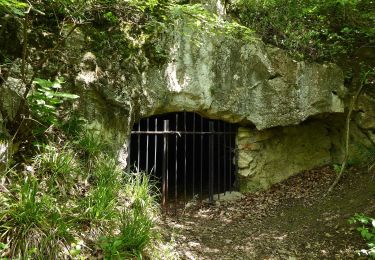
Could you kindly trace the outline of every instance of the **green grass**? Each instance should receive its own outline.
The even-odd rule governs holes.
[[[90,175],[90,180],[93,185],[92,185],[87,197],[85,197],[82,203],[82,208],[85,208],[84,217],[92,221],[110,220],[117,218],[118,212],[116,208],[118,201],[118,195],[120,191],[122,183],[121,178],[121,172],[116,165],[114,160],[105,156],[98,158]]]
[[[54,193],[59,194],[60,197],[68,194],[72,190],[78,175],[82,173],[80,164],[76,160],[76,156],[72,148],[68,145],[61,147],[51,144],[48,145],[44,145],[41,149],[42,149],[41,153],[34,157],[34,162],[32,165],[32,171],[34,171],[39,180],[43,183],[45,183],[50,193]]]
[[[118,235],[106,237],[102,238],[102,247],[105,257],[109,259],[118,258],[128,258],[132,257],[141,258],[145,253],[145,249],[153,240],[157,240],[157,233],[153,228],[155,225],[155,220],[158,210],[154,194],[153,196],[154,186],[150,181],[147,175],[141,173],[126,177],[124,195],[127,200],[128,206],[122,212],[120,216],[121,222],[119,229],[120,231]]]
[[[125,174],[118,166],[115,159],[103,153],[87,158],[80,156],[81,151],[74,145],[64,141],[64,145],[53,143],[39,147],[39,153],[28,160],[26,165],[17,165],[1,173],[0,194],[0,258],[21,259],[47,259],[105,257],[109,259],[118,258],[141,258],[153,255],[164,255],[157,252],[157,246],[162,244],[158,234],[155,230],[156,221],[159,216],[158,191],[147,175],[142,173],[134,174]]]
[[[64,219],[60,211],[56,206],[54,199],[42,192],[36,179],[28,175],[20,185],[16,184],[12,186],[10,190],[2,195],[2,204],[0,208],[0,241],[8,246],[10,250],[8,254],[12,258],[19,258],[26,259],[31,257],[40,259],[45,256],[56,258],[66,245],[72,238],[68,231],[70,227]]]

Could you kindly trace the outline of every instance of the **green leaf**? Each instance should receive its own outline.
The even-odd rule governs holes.
[[[38,78],[35,78],[33,82],[35,84],[36,84],[45,89],[50,89],[53,85],[53,83],[51,81]]]
[[[9,247],[8,244],[5,244],[0,242],[0,251],[8,248]]]
[[[55,92],[53,95],[57,97],[61,97],[71,99],[76,99],[80,97],[78,95],[62,92]]]

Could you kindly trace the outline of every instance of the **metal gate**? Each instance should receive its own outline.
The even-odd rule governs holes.
[[[142,171],[147,172],[159,181],[162,195],[161,202],[163,207],[167,212],[172,203],[175,209],[192,199],[197,199],[201,202],[206,199],[211,203],[216,195],[219,199],[220,193],[224,193],[232,190],[236,171],[235,156],[235,142],[236,126],[217,120],[208,120],[195,113],[182,112],[146,118],[134,125],[131,137],[128,160],[129,170],[136,172]]]

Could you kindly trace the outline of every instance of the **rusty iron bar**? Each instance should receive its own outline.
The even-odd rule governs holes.
[[[213,182],[214,174],[214,137],[215,136],[211,135],[209,137],[209,202],[212,203],[213,201],[213,192],[214,186]],[[209,124],[209,128],[210,132],[214,132],[214,122],[210,121]]]
[[[213,132],[195,131],[197,132],[191,131],[165,131],[167,132],[161,131],[132,131],[132,134],[154,134],[158,135],[171,134],[183,134],[202,135],[225,135],[236,134],[236,132]]]
[[[148,172],[149,166],[149,135],[147,135],[146,138],[146,172]],[[149,118],[146,119],[147,123],[146,128],[147,126],[147,131],[149,131]]]
[[[168,150],[168,135],[164,133],[163,139],[164,143],[163,150],[163,157],[162,184],[162,204],[165,211],[168,212],[167,204],[168,198]],[[164,120],[164,131],[168,131],[169,129],[169,120]]]
[[[203,156],[203,141],[204,137],[205,136],[201,135],[200,142],[200,196],[199,198],[201,203],[202,203],[203,197],[203,165],[204,161]],[[201,131],[203,132],[204,129],[203,118],[201,118],[200,127],[201,125]]]
[[[227,171],[226,168],[227,170],[226,157],[227,153],[226,148],[226,135],[223,136],[224,140],[223,139],[224,143],[224,161],[223,159],[224,167],[224,178],[223,182],[224,180],[223,186],[224,184],[224,195],[226,194],[227,188],[226,184],[227,180],[227,176],[226,175]],[[226,126],[224,123],[223,129],[224,127],[224,133],[226,130]]]
[[[154,168],[153,166],[154,170],[154,174],[156,174],[157,168],[157,140],[158,142],[157,137],[159,136],[155,135],[154,138]],[[155,117],[155,131],[157,131],[158,121],[157,117],[156,119]]]
[[[220,200],[220,180],[221,174],[220,168],[221,164],[220,155],[220,135],[217,135],[217,177],[218,175],[217,182],[217,190],[218,200]],[[218,121],[217,124],[217,131],[220,131],[220,121]]]
[[[139,153],[140,149],[140,135],[142,134],[138,133],[137,136],[138,152],[137,168],[137,172],[141,171],[139,170],[140,168],[140,151]],[[138,125],[138,131],[140,131],[140,127],[141,127],[139,123]]]
[[[232,153],[232,135],[229,136],[229,141],[230,157],[230,162],[229,164],[230,168],[229,172],[231,173],[232,171],[233,158]],[[231,174],[229,176],[229,181],[230,185],[229,189],[229,193],[231,193],[232,189],[232,181]],[[229,126],[231,132],[232,129],[232,128],[233,127]]]
[[[186,203],[187,199],[186,183],[187,181],[187,137],[185,134],[184,139],[184,203]],[[186,117],[187,115],[185,111],[184,113],[184,129],[185,133],[187,131],[186,127]]]
[[[163,120],[164,125],[162,130],[158,130],[158,118],[155,116],[153,130],[150,130],[150,119],[146,118],[146,124],[139,122],[136,130],[131,132],[136,138],[137,155],[132,157],[138,160],[133,164],[137,167],[137,171],[146,170],[146,172],[153,171],[155,175],[158,169],[158,157],[162,160],[161,178],[162,198],[162,203],[163,211],[168,213],[170,206],[167,201],[174,201],[175,205],[174,212],[177,213],[178,200],[179,194],[183,195],[184,204],[186,203],[188,195],[194,197],[198,193],[201,204],[206,191],[207,183],[202,181],[208,179],[208,198],[209,202],[213,202],[213,195],[216,189],[218,198],[220,200],[220,192],[232,192],[232,179],[233,169],[237,174],[238,168],[236,164],[238,160],[238,155],[237,151],[233,146],[233,137],[237,130],[231,126],[221,122],[208,120],[208,129],[206,129],[206,124],[202,117],[198,119],[198,128],[195,112],[191,117],[185,112],[180,116],[183,116],[183,125],[180,130],[179,121],[179,114],[175,114],[174,119],[174,129],[170,131],[170,119]],[[175,145],[174,151],[174,167],[169,167],[169,154],[171,150],[169,146]],[[131,152],[131,136],[129,141],[127,162],[129,173],[131,170]],[[188,172],[191,173],[191,189],[187,195],[187,179]],[[158,156],[158,141],[163,141],[162,151],[162,155]],[[208,153],[203,148],[204,143],[208,143]],[[172,168],[175,176],[170,179],[169,174]],[[187,127],[187,121],[191,122],[192,118],[192,129]],[[196,165],[196,156],[200,157],[199,161],[200,165]],[[169,193],[169,185],[174,182],[173,188]],[[150,170],[150,156],[152,161],[153,156],[153,165]],[[150,136],[154,135],[154,142],[150,142]],[[196,155],[196,145],[198,145],[200,151]],[[154,144],[154,155],[150,155],[152,152],[152,144]],[[208,167],[208,176],[203,175]],[[169,139],[169,135],[175,135],[175,138]],[[188,139],[188,135],[191,135],[192,141]],[[201,135],[199,139],[195,139],[197,135]],[[198,175],[199,183],[195,183]],[[179,137],[185,138],[179,142]],[[169,140],[175,140],[169,145]],[[186,149],[190,143],[189,151]],[[141,135],[146,135],[144,140]],[[183,147],[178,148],[178,145],[183,145]],[[140,154],[145,151],[145,156]],[[203,167],[206,162],[208,165]],[[174,199],[170,198],[174,195]],[[163,138],[158,140],[159,137]]]
[[[131,157],[130,159],[131,151],[131,134],[128,139],[127,154],[127,172],[130,176],[131,170]]]
[[[193,166],[192,183],[192,193],[194,199],[195,193],[195,161],[195,155],[196,135],[193,135],[193,154],[192,152],[193,158],[192,164]],[[193,117],[193,132],[195,132],[196,128],[196,117],[194,112]]]
[[[178,144],[177,146],[178,140],[179,135],[175,135],[175,188],[175,204],[176,206],[174,207],[175,211],[175,215],[177,212],[177,205],[178,201],[177,196],[178,196],[177,191],[178,187],[177,182],[178,174]],[[178,114],[175,114],[176,118],[175,130],[177,131],[178,127]]]

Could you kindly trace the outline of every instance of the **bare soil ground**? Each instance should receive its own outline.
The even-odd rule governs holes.
[[[175,241],[177,251],[180,259],[328,259],[367,259],[357,255],[355,250],[367,247],[354,227],[348,223],[348,219],[356,213],[361,212],[371,216],[375,216],[375,175],[364,170],[352,168],[343,178],[332,194],[326,197],[323,196],[335,177],[335,173],[329,166],[302,173],[274,186],[270,190],[247,195],[238,201],[218,202],[213,205],[198,205],[185,210],[183,214],[167,217],[162,225],[165,231],[165,236]]]

